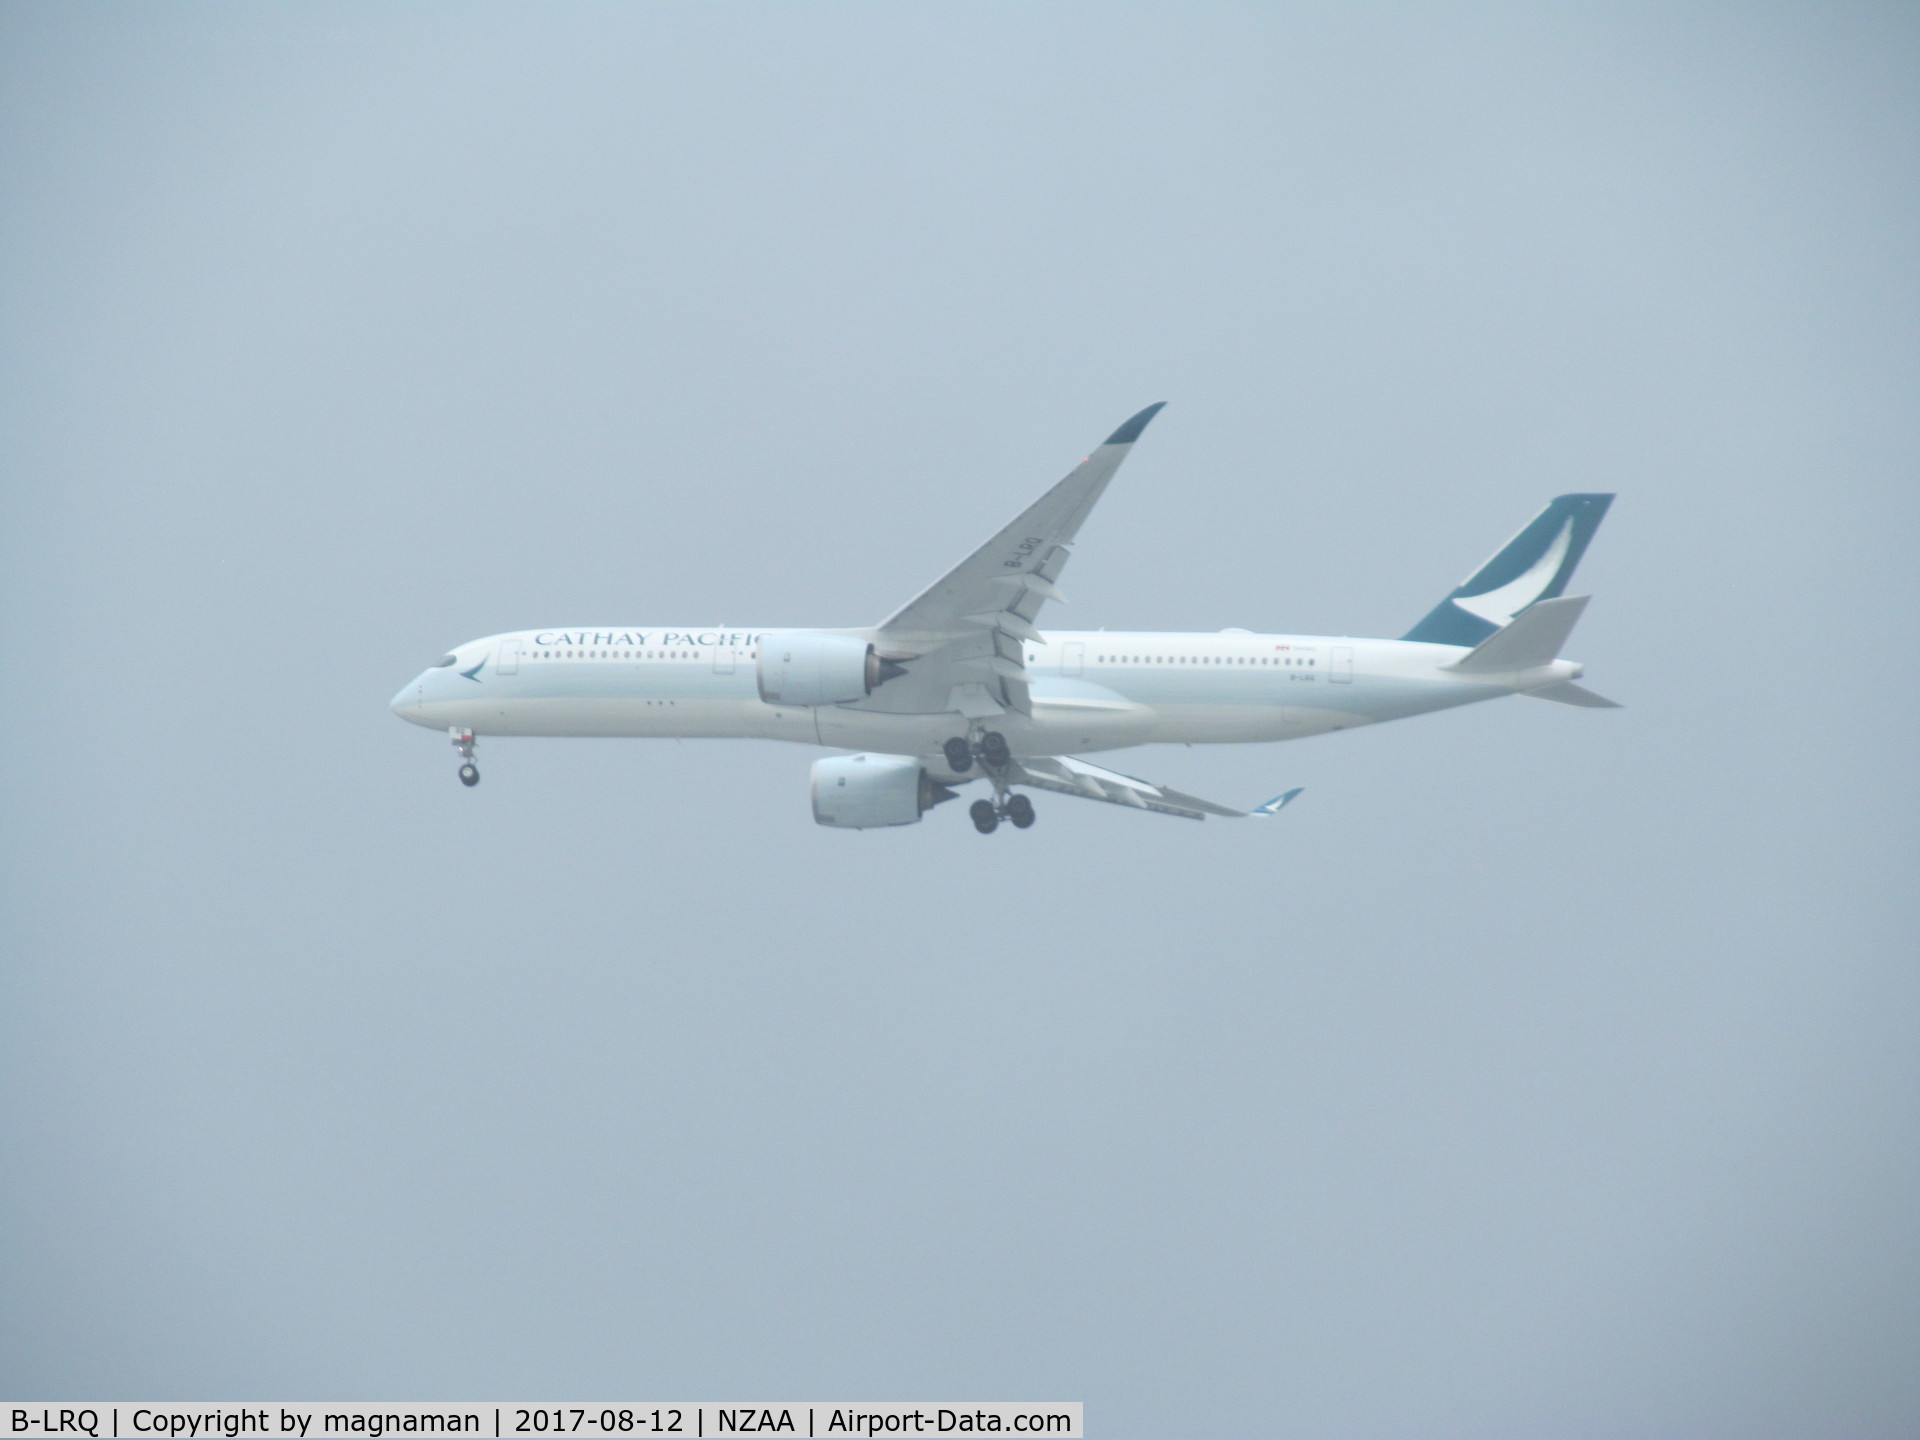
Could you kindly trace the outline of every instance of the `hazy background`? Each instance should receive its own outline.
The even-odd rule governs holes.
[[[1920,10],[1829,3],[1794,6],[19,5],[0,10],[0,475],[4,475],[4,979],[0,1020],[0,1390],[26,1398],[1083,1399],[1095,1435],[1905,1437],[1920,1430],[1920,1002],[1915,895]],[[1570,648],[1618,714],[1514,701],[1284,747],[1139,750],[1110,763],[1230,802],[1309,787],[1280,824],[1191,824],[1042,796],[1037,829],[981,839],[957,804],[897,833],[816,829],[803,748],[721,742],[482,741],[483,786],[464,791],[444,739],[396,721],[388,697],[454,641],[529,624],[870,624],[999,527],[1127,414],[1170,400],[1084,533],[1054,624],[1398,634],[1558,491],[1619,490],[1577,586],[1599,595]]]

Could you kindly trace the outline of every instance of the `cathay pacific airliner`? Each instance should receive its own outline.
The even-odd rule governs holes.
[[[1083,756],[1148,743],[1248,743],[1296,739],[1513,695],[1590,708],[1617,708],[1578,683],[1583,667],[1559,654],[1589,599],[1563,594],[1613,497],[1605,493],[1560,495],[1398,640],[1224,631],[1214,633],[1041,630],[1037,617],[1058,589],[1076,535],[1161,404],[1128,419],[1081,464],[966,559],[876,626],[847,628],[566,625],[489,636],[458,645],[404,687],[390,705],[405,720],[449,735],[465,786],[479,783],[475,749],[481,736],[707,737],[786,740],[843,751],[812,764],[812,812],[821,826],[861,829],[912,824],[972,783],[988,788],[969,808],[979,832],[1034,824],[1033,790],[1194,819],[1274,816],[1301,792],[1296,788],[1243,811],[1100,767]]]

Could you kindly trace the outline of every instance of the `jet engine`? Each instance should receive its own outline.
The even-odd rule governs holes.
[[[858,754],[818,760],[812,767],[812,803],[816,823],[830,827],[864,829],[917,823],[928,809],[955,797],[955,791],[933,780],[921,764],[911,757]]]
[[[906,673],[904,667],[877,655],[872,645],[848,636],[799,632],[770,634],[761,641],[757,663],[757,680],[760,696],[765,703],[792,706],[814,706],[848,703],[863,699],[887,680]]]

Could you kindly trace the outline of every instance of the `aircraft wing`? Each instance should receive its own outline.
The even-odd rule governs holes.
[[[1074,757],[1019,758],[1010,765],[1009,782],[1035,788],[1192,819],[1265,817],[1276,814],[1302,792],[1298,787],[1249,811],[1241,811],[1096,766]]]
[[[973,719],[1012,711],[1031,714],[1023,643],[1041,638],[1033,623],[1046,600],[1062,598],[1054,584],[1068,559],[1070,543],[1134,443],[1165,402],[1146,407],[1123,424],[1083,462],[1006,527],[876,629],[873,640],[880,655],[906,665],[908,673],[890,681],[856,708],[903,713],[958,712]]]

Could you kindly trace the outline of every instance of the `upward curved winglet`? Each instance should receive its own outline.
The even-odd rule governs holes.
[[[1137,440],[1146,427],[1164,406],[1167,402],[1156,402],[1137,413],[1115,430],[1103,443],[1109,445],[1130,444]]]
[[[1249,811],[1249,817],[1267,818],[1276,815],[1304,791],[1304,787],[1296,787]]]

